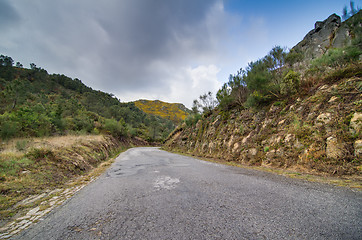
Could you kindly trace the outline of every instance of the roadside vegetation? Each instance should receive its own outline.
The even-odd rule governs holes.
[[[2,140],[23,137],[39,137],[59,135],[78,134],[110,134],[117,138],[124,137],[140,137],[149,141],[161,141],[174,129],[174,123],[161,117],[145,113],[136,107],[134,103],[123,103],[113,95],[95,90],[85,85],[78,79],[72,79],[66,76],[58,74],[48,74],[46,70],[38,67],[34,64],[30,64],[30,69],[23,68],[22,64],[18,62],[14,65],[14,60],[8,56],[0,55],[0,136]]]
[[[85,135],[81,136],[71,135],[66,136],[39,138],[20,138],[10,140],[2,144],[2,150],[0,153],[0,218],[5,221],[24,209],[33,206],[24,206],[18,203],[30,196],[34,196],[58,188],[62,188],[65,183],[75,179],[80,176],[84,175],[104,161],[116,156],[121,150],[131,146],[132,142],[120,141],[111,136],[93,135]],[[5,222],[0,221],[0,226]]]

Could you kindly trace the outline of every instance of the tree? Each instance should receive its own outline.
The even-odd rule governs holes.
[[[263,93],[268,91],[269,89],[268,87],[270,82],[271,76],[269,71],[268,70],[268,64],[262,59],[260,59],[255,62],[250,62],[246,70],[246,75],[245,80],[247,87],[248,88],[250,92],[257,91],[263,92]]]
[[[199,111],[200,105],[197,99],[196,98],[193,102],[193,104],[192,109],[191,109],[193,114],[197,114],[201,111]]]
[[[199,96],[199,102],[198,100],[194,100],[193,112],[197,112],[209,113],[217,106],[217,102],[212,95],[212,93],[210,90],[209,92]]]
[[[281,84],[281,94],[286,95],[294,94],[297,93],[299,87],[300,81],[300,74],[292,70],[288,70],[290,71],[283,77]]]
[[[267,60],[269,60],[270,68],[270,70],[273,70],[278,69],[284,66],[285,62],[286,52],[285,53],[285,48],[283,48],[279,46],[275,46],[269,53],[266,57]]]
[[[350,11],[348,12],[347,6],[344,7],[342,11],[342,19],[345,20],[346,20],[360,11],[360,8],[357,6],[355,9],[355,5],[353,1],[350,1]]]
[[[14,63],[14,60],[10,57],[2,55],[0,55],[0,66],[5,67],[12,67]]]
[[[304,56],[300,51],[293,49],[291,49],[288,54],[287,54],[285,58],[285,62],[290,66],[294,66],[292,65],[295,64],[295,63],[303,61],[304,57]]]
[[[218,101],[219,105],[221,109],[227,110],[235,105],[240,107],[243,106],[244,102],[245,102],[248,95],[248,91],[246,85],[245,79],[246,75],[246,71],[242,69],[240,69],[237,73],[236,75],[230,75],[229,77],[229,81],[223,85],[223,86],[217,93],[216,97]]]
[[[14,76],[14,72],[12,68],[14,62],[12,58],[7,56],[1,55],[0,56],[0,77],[8,81],[10,81],[12,80]]]
[[[16,67],[21,68],[23,68],[23,65],[19,62],[17,62],[16,65]]]
[[[224,110],[229,110],[230,107],[232,107],[234,100],[231,95],[232,90],[228,83],[224,83],[221,89],[219,89],[216,95],[216,100],[217,98],[219,108],[220,108]]]
[[[229,78],[228,86],[231,88],[231,92],[230,94],[234,100],[235,104],[240,107],[240,106],[244,106],[243,105],[246,100],[248,94],[247,85],[245,81],[246,74],[245,70],[241,69],[236,73],[238,74],[234,75],[230,75]]]
[[[33,70],[37,70],[38,69],[35,63],[30,63],[30,68]]]

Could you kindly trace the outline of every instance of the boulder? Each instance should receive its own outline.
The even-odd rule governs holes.
[[[330,103],[334,102],[338,100],[338,97],[334,96],[332,96],[328,102]]]
[[[329,124],[332,122],[332,117],[331,113],[323,113],[319,115],[316,120],[317,120],[316,123],[317,126],[321,126]]]
[[[250,148],[248,151],[248,153],[252,156],[256,156],[257,154],[257,149],[255,148]]]
[[[232,149],[232,153],[238,153],[240,150],[240,144],[239,143],[235,143]]]
[[[328,138],[327,139],[326,154],[328,158],[337,159],[342,159],[345,154],[345,149],[343,144],[338,142],[337,138],[332,136]]]
[[[353,115],[353,116],[350,122],[350,130],[351,134],[359,134],[361,132],[362,122],[362,113],[359,112],[355,112]]]
[[[286,144],[290,144],[295,141],[295,135],[293,134],[288,133],[285,137],[284,141]]]
[[[362,157],[362,140],[357,140],[356,142],[355,140],[354,147],[354,153],[356,157]]]
[[[326,49],[330,47],[332,42],[334,38],[335,33],[341,24],[341,18],[335,14],[331,14],[326,20],[322,21],[317,21],[314,28],[307,34],[301,42],[296,45],[293,49],[299,52],[303,52],[306,59],[312,59],[320,56],[325,53]],[[338,41],[340,43],[341,36]]]

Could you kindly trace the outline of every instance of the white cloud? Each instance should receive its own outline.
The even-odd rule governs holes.
[[[152,91],[148,91],[148,89],[140,90],[140,89],[133,92],[120,93],[115,95],[122,95],[121,101],[133,101],[139,99],[134,96],[144,96],[141,98],[150,99],[160,99],[164,101],[175,103],[182,103],[189,108],[191,108],[193,100],[198,98],[202,94],[211,91],[215,95],[217,91],[221,86],[220,82],[218,80],[217,76],[221,69],[216,66],[211,64],[206,66],[202,65],[193,68],[191,67],[184,67],[176,69],[165,69],[163,74],[169,76],[167,81],[168,86],[163,86],[155,85],[155,89]],[[163,64],[159,63],[154,65],[158,65],[158,68]]]
[[[174,81],[172,82],[170,95],[167,97],[170,99],[180,99],[184,102],[187,107],[191,108],[193,100],[198,98],[202,94],[211,91],[215,95],[221,84],[218,80],[217,75],[220,71],[220,68],[212,64],[207,66],[201,65],[194,68],[189,67],[183,68],[178,81]]]

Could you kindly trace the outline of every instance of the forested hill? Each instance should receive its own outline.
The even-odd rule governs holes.
[[[174,127],[173,123],[169,120],[143,112],[132,103],[123,103],[111,94],[94,90],[84,84],[78,79],[72,79],[64,75],[56,74],[48,74],[46,70],[38,67],[34,64],[30,64],[30,69],[25,68],[18,62],[14,67],[14,61],[11,57],[0,55],[0,138],[5,139],[17,137],[60,135],[78,133],[109,133],[117,137],[126,136],[138,136],[148,140],[163,140]]]
[[[153,101],[149,100],[137,100],[139,101],[135,101],[135,105],[143,111],[163,118],[171,120],[175,123],[179,123],[183,121],[188,116],[191,111],[184,106],[183,104],[177,103],[169,103],[158,100]]]

